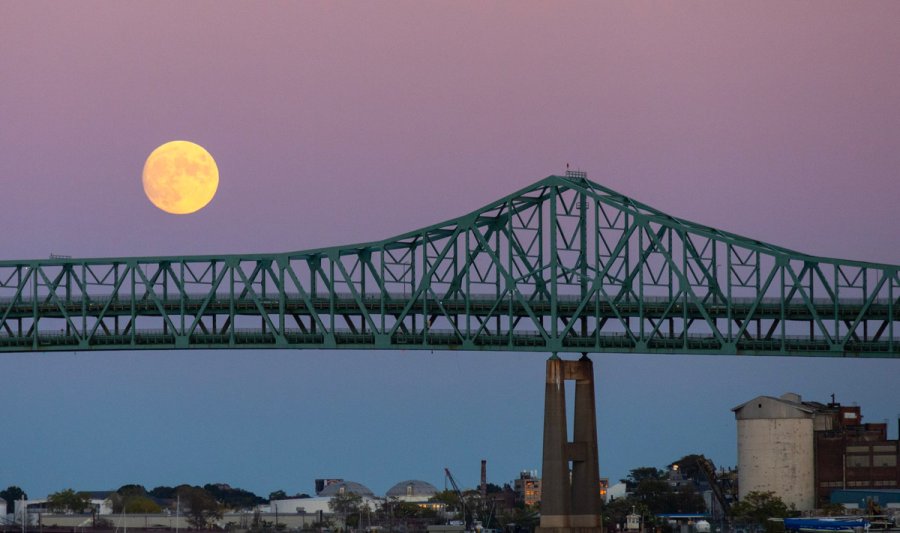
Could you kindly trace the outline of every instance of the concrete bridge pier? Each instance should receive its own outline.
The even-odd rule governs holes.
[[[541,522],[535,533],[594,533],[601,531],[599,474],[593,373],[592,362],[585,353],[578,361],[561,360],[555,353],[547,362],[546,375],[541,508]],[[573,442],[568,442],[565,388],[565,380],[575,380],[573,428]]]

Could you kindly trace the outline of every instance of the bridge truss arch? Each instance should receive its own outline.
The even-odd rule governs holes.
[[[275,254],[0,261],[0,351],[267,348],[480,350],[559,352],[674,353],[872,357],[900,357],[900,266],[811,256],[675,218],[590,181],[584,173],[570,171],[564,176],[551,176],[465,216],[378,242]]]

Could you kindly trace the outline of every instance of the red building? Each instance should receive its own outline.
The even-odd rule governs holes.
[[[887,423],[863,423],[861,409],[857,406],[844,406],[833,402],[821,407],[817,417],[815,436],[815,480],[817,503],[821,505],[830,501],[831,492],[838,489],[881,488],[898,488],[900,484],[900,471],[898,449],[898,440],[887,439]]]

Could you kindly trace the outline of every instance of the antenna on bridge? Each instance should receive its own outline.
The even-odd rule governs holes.
[[[571,179],[587,179],[587,172],[579,170],[570,170],[570,166],[568,162],[566,165],[566,170],[565,177]]]

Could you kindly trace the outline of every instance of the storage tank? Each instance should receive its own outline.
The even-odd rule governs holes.
[[[772,491],[789,506],[794,505],[797,510],[812,510],[815,506],[814,451],[814,423],[815,409],[802,403],[798,394],[787,394],[779,398],[760,396],[733,409],[737,423],[739,499],[743,499],[748,493],[755,491]]]

